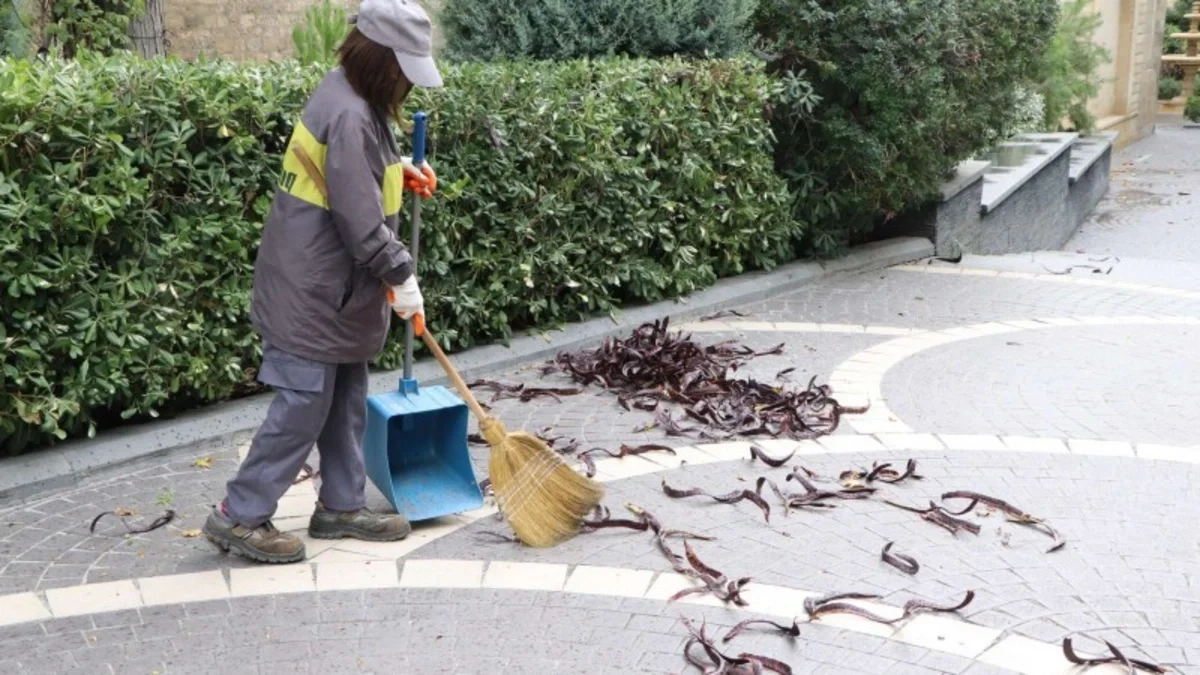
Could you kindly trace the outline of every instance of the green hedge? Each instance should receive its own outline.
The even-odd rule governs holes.
[[[500,58],[523,58],[557,60],[613,56],[658,57],[677,55],[717,58],[740,54],[751,45],[750,21],[757,0],[444,0],[437,19],[446,37],[446,56],[458,60],[482,61]]]
[[[786,93],[774,112],[778,167],[794,188],[796,218],[810,224],[810,244],[817,253],[828,254],[867,237],[880,222],[932,198],[953,166],[1003,137],[1016,122],[1021,86],[1037,78],[1044,49],[1053,34],[1059,0],[760,0],[755,21],[770,57],[769,71],[786,84]]]
[[[229,398],[252,388],[259,345],[247,319],[255,250],[285,144],[302,103],[323,73],[287,63],[264,66],[87,58],[72,63],[0,61],[0,324],[1,328],[0,455],[120,422]],[[678,296],[749,268],[766,268],[792,257],[800,228],[789,215],[787,185],[774,173],[761,102],[775,95],[774,84],[754,65],[736,62],[617,61],[531,65],[493,64],[450,69],[447,88],[416,103],[432,112],[431,159],[442,177],[443,196],[426,208],[421,271],[432,324],[455,348],[508,336],[514,328],[557,324],[634,302]],[[400,340],[390,343],[381,365],[397,365]]]

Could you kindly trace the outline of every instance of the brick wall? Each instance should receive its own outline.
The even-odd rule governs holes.
[[[290,58],[293,54],[291,35],[293,27],[302,20],[304,12],[316,0],[164,0],[163,10],[170,54],[185,58],[194,58],[202,54],[238,60],[274,60]],[[422,3],[433,16],[440,1],[427,1]],[[351,10],[358,5],[357,0],[344,0]],[[435,28],[435,46],[440,45],[440,37]]]

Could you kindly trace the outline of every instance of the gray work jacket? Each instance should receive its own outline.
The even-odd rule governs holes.
[[[403,174],[395,141],[385,121],[354,91],[340,68],[329,73],[309,100],[289,142],[280,179],[256,259],[251,314],[253,325],[268,342],[286,352],[328,364],[371,361],[383,349],[390,318],[384,284],[400,285],[413,273],[411,256],[396,235],[400,211]],[[327,201],[294,151],[295,147],[302,147],[324,178],[328,193]]]

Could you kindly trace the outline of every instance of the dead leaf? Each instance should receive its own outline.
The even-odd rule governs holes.
[[[208,456],[206,457],[198,458],[193,462],[193,466],[197,468],[206,469],[211,469],[214,460],[212,456]]]
[[[136,515],[136,511],[132,509],[124,508],[117,508],[112,512],[119,517],[131,517]]]
[[[202,533],[201,529],[191,529],[189,530],[185,530],[181,532],[181,536],[185,538],[195,538],[200,537]]]

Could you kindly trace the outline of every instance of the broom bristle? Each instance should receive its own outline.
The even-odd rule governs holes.
[[[582,521],[602,500],[604,493],[603,486],[576,471],[542,441],[536,437],[523,432],[507,433],[498,423],[484,432],[490,443],[489,472],[497,502],[518,538],[527,545],[540,548],[552,546],[576,534]]]

